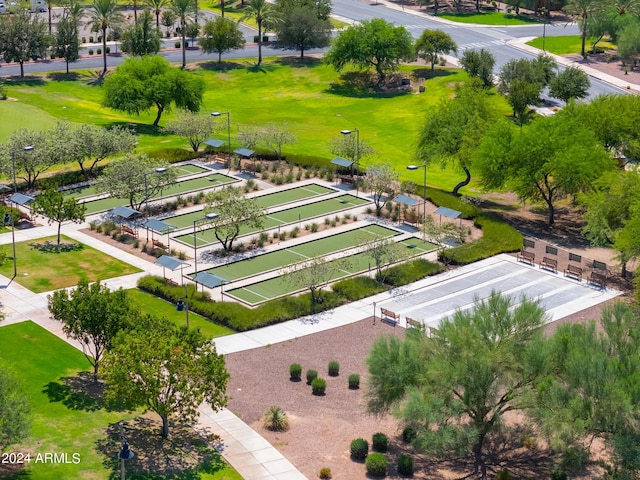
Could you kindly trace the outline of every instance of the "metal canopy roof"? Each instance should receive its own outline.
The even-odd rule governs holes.
[[[350,167],[353,163],[352,161],[339,157],[337,157],[332,160],[331,159],[331,163],[342,167]]]
[[[461,214],[461,212],[449,208],[443,207],[438,207],[434,213],[440,215],[450,218],[454,219],[458,218]]]
[[[124,218],[127,219],[141,214],[142,213],[138,211],[127,206],[119,206],[112,209],[112,213],[116,215]]]
[[[227,280],[221,277],[205,272],[200,272],[193,278],[194,282],[199,283],[209,288],[213,288],[221,285],[227,282]]]
[[[9,201],[19,205],[27,205],[35,200],[36,199],[32,196],[27,195],[19,193],[15,193],[10,197]]]
[[[163,255],[157,259],[154,263],[163,267],[170,268],[168,269],[175,270],[180,267],[191,266],[188,263],[168,255]]]
[[[209,138],[211,139],[207,139],[204,143],[206,145],[211,146],[216,148],[221,146],[225,144],[225,142],[217,139]]]
[[[152,219],[148,219],[144,225],[144,227],[148,228],[155,232],[160,233],[167,233],[172,231],[176,229],[177,227],[169,223],[160,220]]]
[[[234,153],[244,157],[247,158],[251,157],[255,152],[252,150],[245,148],[238,148],[234,150]]]
[[[393,200],[393,201],[409,206],[414,206],[421,202],[420,201],[412,197],[406,196],[408,195],[398,194]]]

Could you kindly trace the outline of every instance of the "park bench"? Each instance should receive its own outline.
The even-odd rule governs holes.
[[[580,267],[574,264],[569,263],[566,267],[564,271],[564,275],[572,277],[578,279],[580,282],[582,279],[583,269]]]
[[[420,321],[413,319],[409,317],[406,317],[406,322],[408,327],[413,328],[420,328],[422,327],[422,323]]]
[[[164,250],[166,247],[162,242],[156,239],[153,239],[152,242],[153,246]]]
[[[130,235],[134,237],[136,237],[137,236],[135,231],[131,228],[126,225],[121,225],[121,228],[122,232]]]
[[[589,282],[602,288],[606,287],[607,276],[603,273],[593,271],[595,272],[591,272],[589,279]]]
[[[387,309],[383,308],[381,308],[381,320],[385,321],[388,323],[392,324],[394,326],[398,324],[400,319],[400,315],[393,312]]]
[[[543,268],[553,271],[555,273],[557,273],[557,260],[553,258],[545,256],[540,264],[540,267]]]
[[[535,260],[535,253],[523,249],[518,253],[517,258],[518,261],[529,263],[532,266],[534,266]]]

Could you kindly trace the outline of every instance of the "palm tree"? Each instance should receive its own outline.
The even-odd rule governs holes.
[[[258,27],[258,64],[261,64],[262,58],[262,54],[261,50],[262,44],[262,29],[264,25],[267,28],[275,23],[277,18],[277,14],[272,5],[265,0],[251,0],[249,4],[244,7],[245,13],[240,21],[250,18],[254,20]]]
[[[122,22],[122,16],[118,11],[118,7],[117,0],[94,0],[89,10],[90,19],[88,23],[94,31],[100,31],[102,35],[103,50],[102,48],[104,66],[103,71],[103,76],[107,70],[107,60],[106,41],[107,37],[106,33],[107,29],[111,28]]]
[[[578,17],[581,27],[581,56],[586,59],[585,43],[586,45],[588,19],[601,7],[599,0],[570,0],[563,9],[570,14]]]
[[[156,19],[156,26],[159,28],[160,23],[159,18],[163,8],[167,5],[167,0],[146,0],[146,2],[149,7],[155,15]]]
[[[182,41],[182,68],[186,68],[186,26],[188,21],[194,13],[195,7],[193,0],[171,0],[171,8],[180,20],[180,26]]]

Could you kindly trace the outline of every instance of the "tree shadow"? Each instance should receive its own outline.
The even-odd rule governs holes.
[[[161,127],[150,124],[131,122],[117,121],[109,122],[104,124],[104,128],[111,128],[117,126],[126,128],[133,131],[137,135],[160,136],[169,136],[172,134],[165,129]]]
[[[17,76],[5,77],[6,85],[9,86],[24,86],[29,87],[42,86],[46,84],[45,80],[41,77],[35,77],[21,78]]]
[[[43,243],[31,243],[30,246],[31,248],[36,249],[44,253],[62,253],[82,250],[84,247],[84,245],[80,243],[68,243],[62,242],[59,244],[51,241],[47,241]]]
[[[274,63],[284,66],[288,66],[294,68],[311,68],[320,66],[323,62],[322,58],[312,57],[305,57],[301,58],[298,56],[288,56],[286,57],[281,57],[274,61]]]
[[[67,73],[52,73],[47,76],[53,81],[63,82],[64,81],[77,81],[84,77],[84,76],[76,72],[71,72]]]
[[[227,61],[223,60],[222,62],[212,61],[206,61],[199,64],[200,68],[204,70],[219,72],[223,72],[247,68],[247,65],[242,63]]]
[[[274,69],[274,66],[270,66],[262,64],[257,64],[250,66],[246,67],[247,74],[248,73],[261,73],[266,74]]]
[[[426,80],[438,77],[445,77],[457,74],[460,72],[446,69],[436,69],[432,71],[430,68],[417,68],[419,69],[412,70],[411,74],[414,78]]]
[[[83,371],[72,377],[61,377],[58,382],[49,382],[42,391],[48,396],[50,402],[60,402],[68,408],[73,410],[94,411],[103,409],[114,410],[108,409],[104,397],[104,392],[105,384],[102,382],[93,382],[93,375],[89,372]]]
[[[410,94],[411,88],[399,89],[379,87],[375,82],[370,72],[348,72],[341,75],[339,83],[331,83],[329,88],[324,91],[330,94],[355,98],[393,98]]]

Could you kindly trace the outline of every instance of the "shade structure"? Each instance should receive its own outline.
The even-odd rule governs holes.
[[[203,143],[206,145],[216,148],[220,147],[226,143],[223,141],[211,138],[209,139],[208,139]]]
[[[218,286],[222,285],[228,281],[221,277],[211,274],[207,272],[201,272],[196,274],[196,275],[193,279],[194,282],[198,284],[198,283],[209,288],[214,288]]]
[[[246,158],[250,158],[255,152],[252,150],[245,148],[239,148],[235,149],[233,153],[234,153],[241,156]]]
[[[412,197],[403,194],[399,194],[392,200],[394,201],[411,207],[421,203],[420,201]]]
[[[353,164],[353,162],[349,160],[339,157],[337,157],[332,160],[331,161],[332,164],[342,167],[351,167]]]
[[[177,227],[169,223],[160,220],[152,219],[148,219],[143,226],[157,233],[165,234],[171,232],[177,228]]]
[[[190,266],[190,264],[184,261],[178,259],[174,257],[167,255],[163,255],[157,259],[154,263],[163,267],[164,268],[168,268],[173,271],[181,267]]]
[[[115,215],[119,216],[125,219],[129,219],[141,215],[141,212],[138,211],[127,206],[119,206],[114,208],[111,212]]]
[[[20,205],[26,206],[28,205],[36,199],[32,196],[27,195],[19,193],[14,193],[9,199],[10,202]]]
[[[461,214],[461,212],[449,208],[443,207],[438,207],[434,213],[449,218],[454,219],[458,218]]]

